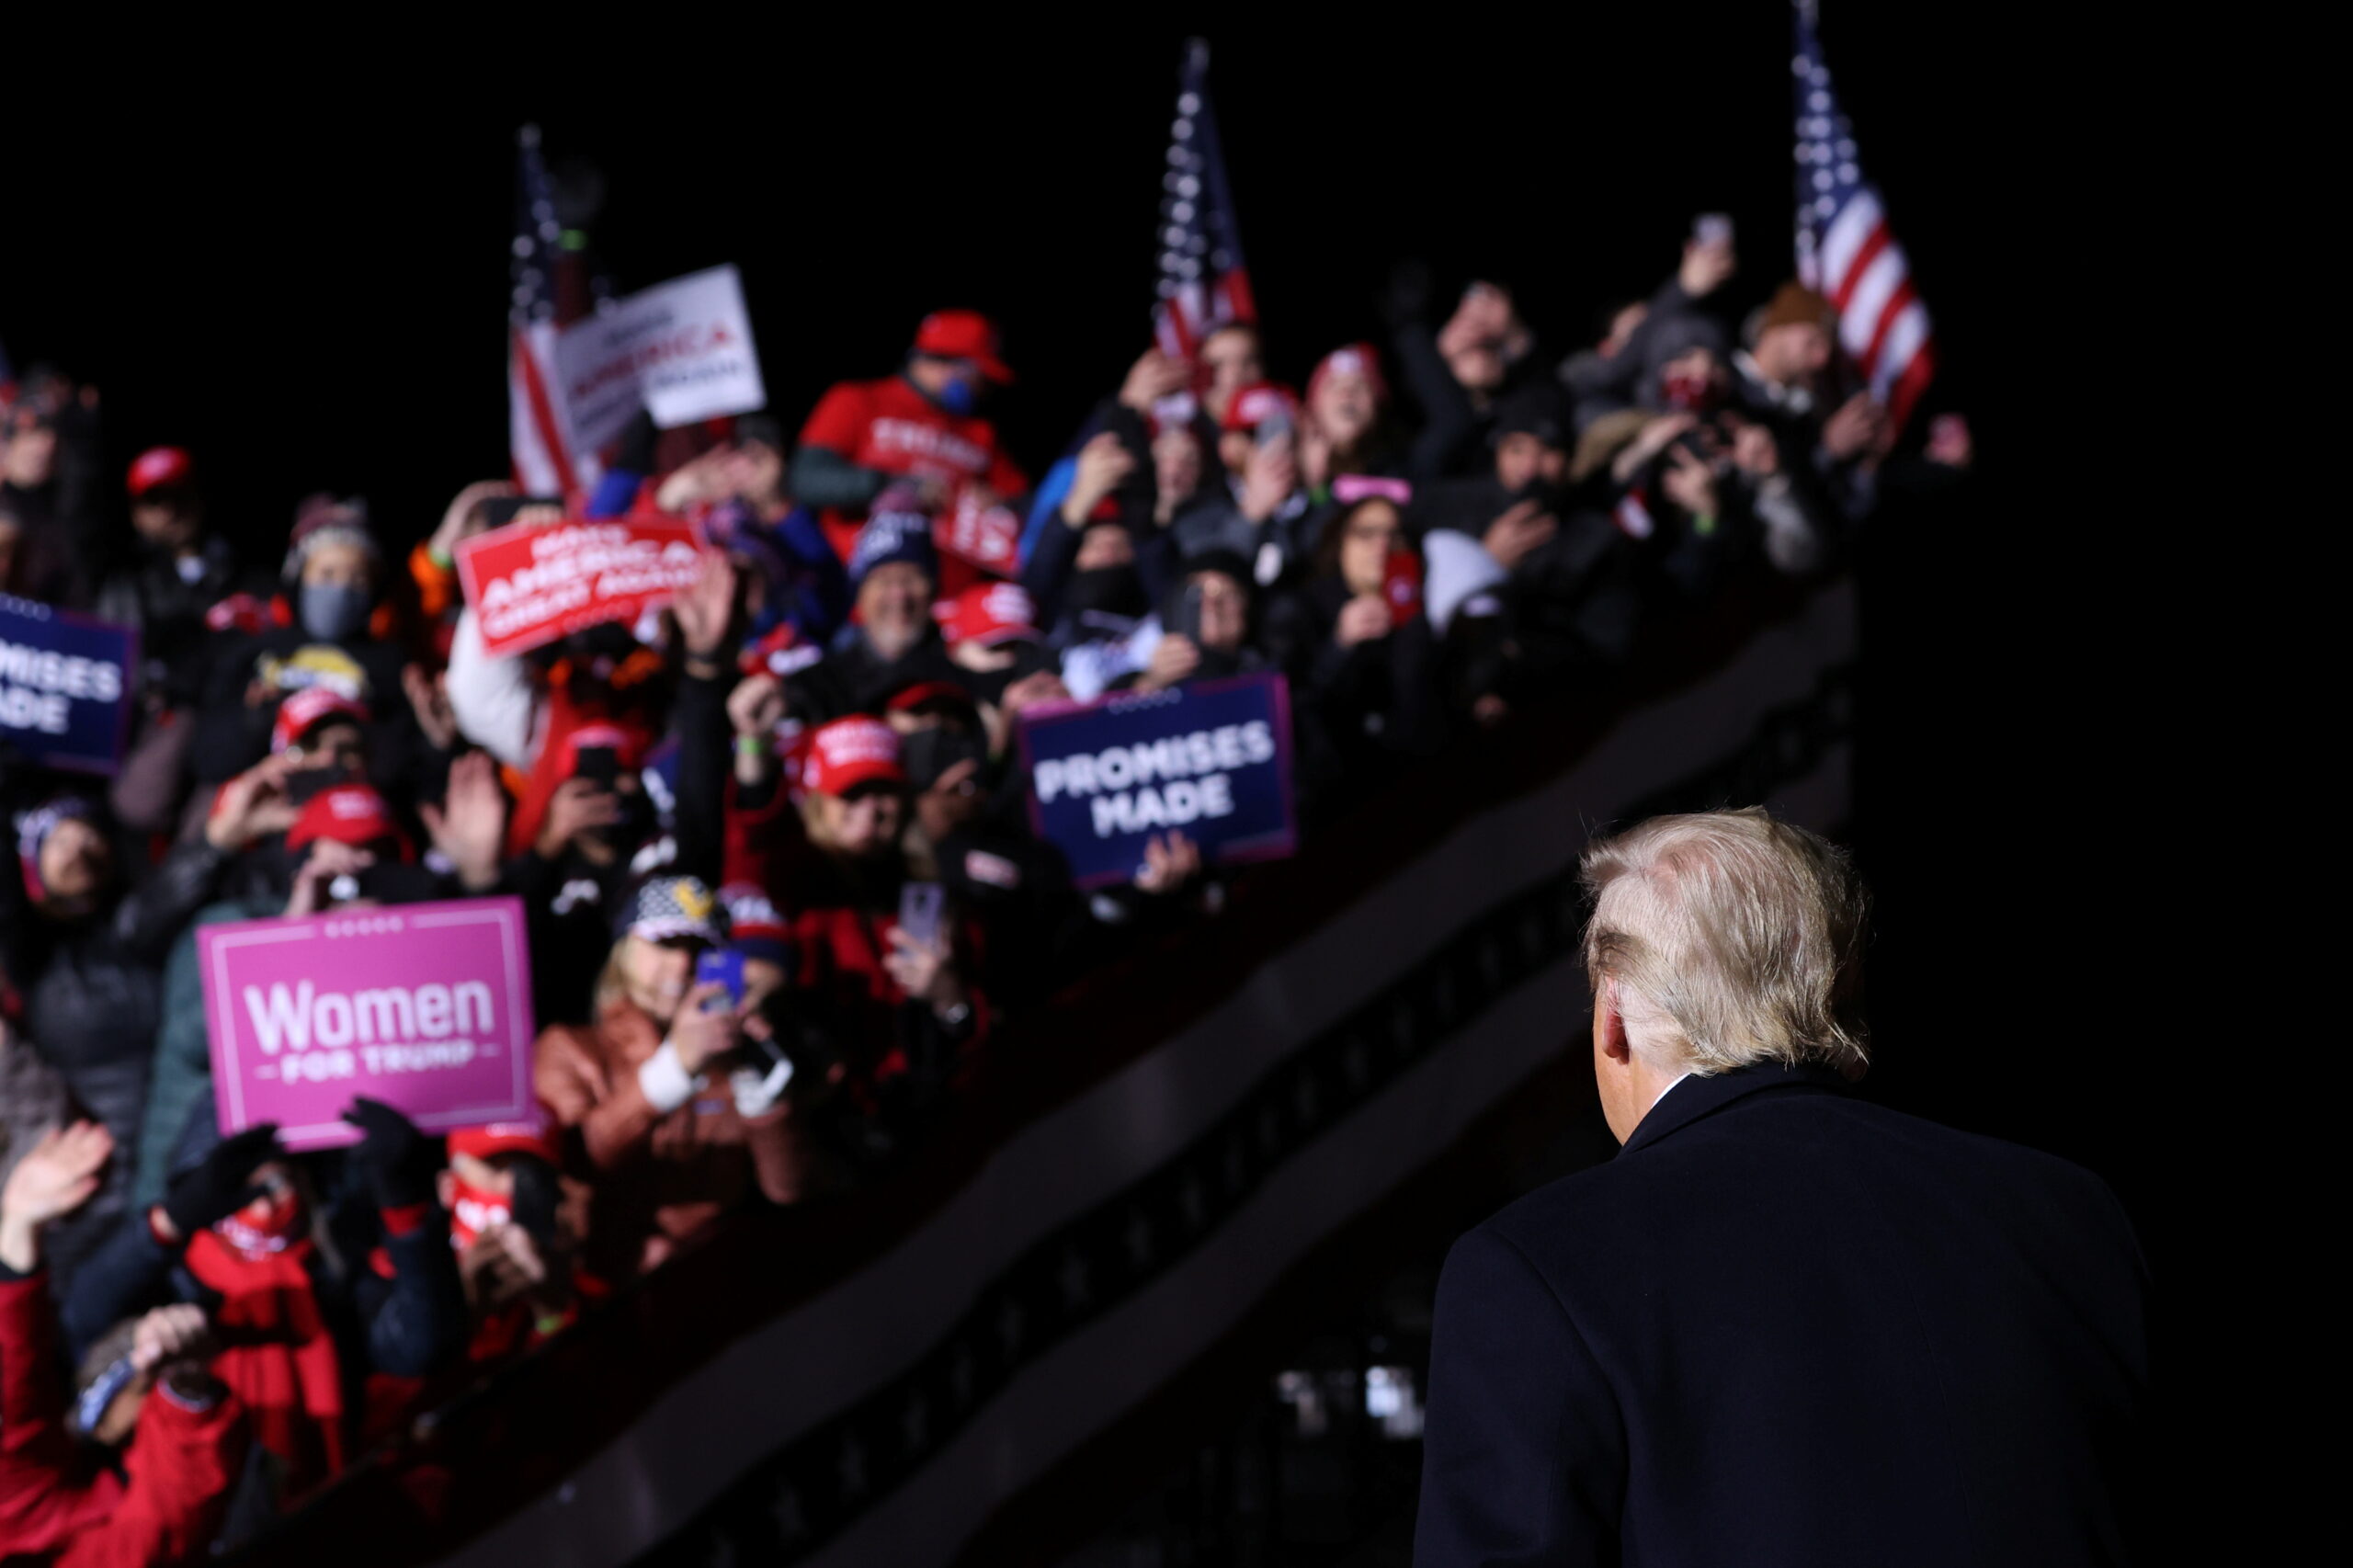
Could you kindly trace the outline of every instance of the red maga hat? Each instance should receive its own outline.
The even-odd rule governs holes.
[[[996,326],[979,312],[959,310],[934,312],[919,324],[914,347],[917,353],[935,358],[967,360],[975,364],[989,380],[1010,385],[1016,378],[1000,358],[999,339]]]
[[[131,465],[127,476],[127,488],[131,498],[136,500],[159,488],[183,488],[192,482],[194,469],[191,455],[184,449],[174,447],[157,447],[142,453]]]
[[[881,721],[862,714],[835,721],[814,732],[801,777],[805,789],[813,793],[839,795],[859,784],[876,780],[903,785],[906,782],[897,733]]]

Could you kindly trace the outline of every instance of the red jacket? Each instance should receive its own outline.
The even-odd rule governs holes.
[[[934,477],[958,483],[979,481],[1007,500],[1027,489],[1026,476],[1004,453],[994,426],[983,418],[953,415],[932,403],[903,374],[875,380],[837,383],[823,396],[801,430],[799,443],[828,449],[859,467],[894,474]],[[826,536],[842,560],[847,562],[863,517],[829,508],[820,515]]]
[[[219,1528],[247,1450],[245,1413],[233,1393],[206,1411],[190,1410],[160,1387],[145,1399],[125,1460],[127,1478],[91,1465],[66,1429],[67,1398],[56,1361],[53,1323],[42,1274],[0,1280],[0,1559],[31,1558],[63,1568],[131,1568],[198,1557]]]

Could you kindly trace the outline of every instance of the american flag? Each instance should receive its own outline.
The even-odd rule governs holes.
[[[528,494],[573,496],[584,489],[584,480],[574,456],[567,407],[556,369],[557,276],[562,233],[536,126],[525,126],[519,132],[516,230],[511,256],[512,281],[509,354],[510,451],[514,480]]]
[[[1813,0],[1796,0],[1794,69],[1797,190],[1796,256],[1800,279],[1830,298],[1838,313],[1840,343],[1898,430],[1936,371],[1936,347],[1926,306],[1920,301],[1904,254],[1894,239],[1877,189],[1862,176],[1849,122],[1838,108],[1815,33]]]
[[[1210,52],[1204,40],[1188,42],[1164,183],[1158,298],[1154,312],[1154,338],[1165,354],[1189,360],[1200,340],[1223,324],[1256,321],[1206,80]]]

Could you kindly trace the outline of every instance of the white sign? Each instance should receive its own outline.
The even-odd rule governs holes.
[[[654,286],[563,329],[555,358],[575,439],[582,449],[597,449],[617,437],[640,408],[650,411],[659,427],[671,428],[722,415],[756,411],[767,404],[764,386],[736,267],[728,264]]]

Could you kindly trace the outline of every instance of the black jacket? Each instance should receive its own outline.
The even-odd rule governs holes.
[[[51,923],[14,897],[0,899],[0,962],[23,994],[22,1028],[35,1050],[62,1077],[78,1106],[108,1127],[119,1151],[97,1196],[52,1227],[45,1243],[52,1278],[62,1289],[125,1210],[157,1031],[163,1019],[161,971],[174,940],[211,895],[228,858],[201,837],[176,847],[154,871],[108,911],[69,923]]]
[[[1830,1074],[1766,1067],[1680,1082],[1654,1108],[1616,1161],[1540,1189],[1465,1236],[1451,1252],[1438,1288],[1416,1563],[1425,1568],[1479,1563],[1970,1564],[2111,1562],[2129,1559],[2147,1408],[2146,1277],[2127,1220],[2101,1181],[2058,1159],[1904,1117],[1846,1095]]]

